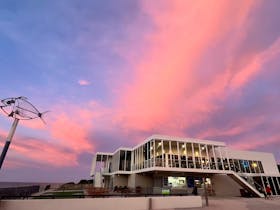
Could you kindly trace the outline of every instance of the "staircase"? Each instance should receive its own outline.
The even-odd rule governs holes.
[[[244,179],[236,173],[233,171],[229,171],[229,173],[227,175],[230,177],[246,190],[251,193],[252,193],[253,196],[258,197],[264,197],[264,194],[259,192],[255,187],[251,185]]]

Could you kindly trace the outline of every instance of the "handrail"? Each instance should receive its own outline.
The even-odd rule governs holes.
[[[256,194],[260,197],[264,197],[265,196],[261,193],[254,187],[250,184],[243,178],[236,173],[237,172],[231,171],[229,172],[232,172],[227,174],[231,174],[233,175],[246,185],[248,187]]]

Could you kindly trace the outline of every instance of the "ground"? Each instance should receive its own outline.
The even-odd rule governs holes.
[[[203,206],[202,208],[198,208],[188,209],[189,210],[201,210],[199,209],[206,210],[276,210],[280,209],[280,197],[275,197],[270,200],[266,200],[263,198],[242,198],[238,197],[228,198],[215,198],[211,197],[209,200],[209,206],[205,206],[205,200],[203,197]]]

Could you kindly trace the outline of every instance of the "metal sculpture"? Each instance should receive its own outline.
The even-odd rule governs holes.
[[[21,97],[8,98],[1,100],[0,107],[5,114],[9,117],[15,118],[14,119],[12,126],[10,130],[0,158],[0,170],[1,168],[4,160],[10,144],[14,135],[16,128],[18,124],[19,120],[29,120],[37,118],[40,118],[45,124],[45,122],[42,117],[47,112],[39,112],[37,108],[28,101],[26,97],[20,96]]]

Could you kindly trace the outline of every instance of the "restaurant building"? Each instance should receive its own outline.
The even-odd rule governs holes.
[[[150,193],[158,194],[166,191],[172,194],[181,193],[179,194],[191,193],[195,185],[201,192],[204,182],[208,193],[212,195],[233,196],[238,196],[242,193],[258,197],[263,197],[262,191],[268,185],[271,187],[273,195],[280,195],[280,176],[274,156],[270,153],[234,150],[228,147],[223,142],[188,138],[184,138],[158,135],[154,135],[132,148],[119,148],[114,153],[98,152],[94,155],[91,170],[91,176],[94,178],[96,187],[104,187],[110,189],[117,187],[126,187],[130,189],[141,188],[143,193]]]

